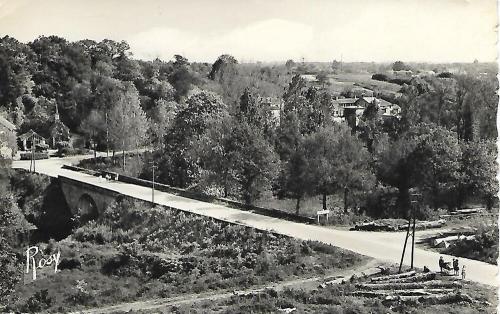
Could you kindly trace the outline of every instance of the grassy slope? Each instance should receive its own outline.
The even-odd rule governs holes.
[[[75,263],[81,265],[71,269],[64,269],[60,272],[26,285],[20,284],[17,290],[19,301],[12,308],[27,312],[26,301],[38,291],[47,289],[52,302],[40,308],[59,312],[87,307],[92,307],[121,302],[224,289],[236,289],[293,278],[320,275],[361,263],[365,258],[350,252],[318,243],[304,242],[239,226],[230,225],[202,217],[159,208],[151,209],[144,204],[123,201],[113,207],[99,222],[87,224],[79,229],[68,239],[49,245],[47,252],[60,249],[64,263]]]

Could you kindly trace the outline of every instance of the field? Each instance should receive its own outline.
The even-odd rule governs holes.
[[[137,203],[124,199],[110,206],[103,217],[79,228],[65,240],[39,245],[44,254],[50,254],[61,250],[60,272],[27,284],[20,283],[16,290],[17,294],[7,309],[20,312],[53,311],[60,312],[154,298],[174,297],[180,295],[232,289],[241,289],[296,278],[326,275],[361,264],[369,259],[356,254],[327,245],[314,242],[305,242],[241,226],[229,224],[203,217],[158,207],[151,209],[144,203]]]
[[[338,92],[342,92],[346,88],[361,88],[372,91],[376,93],[383,94],[387,94],[398,95],[401,88],[401,86],[397,84],[387,82],[379,81],[371,79],[372,73],[360,74],[344,73],[342,74],[336,74],[330,76],[331,80],[331,87],[333,91]]]

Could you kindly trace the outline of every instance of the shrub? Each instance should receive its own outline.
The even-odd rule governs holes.
[[[40,312],[47,309],[51,307],[53,301],[51,297],[49,297],[47,289],[44,289],[37,292],[31,297],[30,297],[22,307],[22,311],[25,312],[32,312],[30,313]]]
[[[397,84],[399,85],[403,85],[405,84],[410,85],[410,81],[409,79],[395,78],[388,81],[391,83]]]
[[[65,148],[69,147],[70,145],[71,144],[67,141],[59,141],[55,143],[55,148],[59,150]]]
[[[60,270],[69,269],[69,270],[77,268],[81,268],[81,263],[79,259],[77,258],[63,258],[60,262],[58,266],[58,267]]]
[[[70,304],[77,305],[89,305],[90,303],[94,298],[93,294],[87,290],[87,286],[88,284],[84,281],[86,280],[77,280],[75,285],[67,298],[67,300]]]
[[[44,159],[48,159],[49,157],[48,152],[35,152],[33,155],[30,151],[29,153],[21,153],[20,155],[20,159],[23,160],[30,160],[33,158],[36,160]]]
[[[383,81],[389,81],[389,79],[387,75],[378,73],[371,76],[373,77],[370,77],[374,80]]]
[[[79,228],[74,232],[73,237],[76,240],[80,242],[90,242],[98,244],[103,244],[111,242],[113,239],[113,232],[110,227],[105,225],[99,224],[94,221],[90,221],[89,223]]]
[[[453,76],[453,74],[449,72],[444,72],[440,73],[436,76],[439,78],[452,78]]]

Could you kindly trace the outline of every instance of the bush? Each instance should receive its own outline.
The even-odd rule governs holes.
[[[70,145],[71,144],[67,141],[59,141],[55,143],[55,148],[59,150],[64,148],[68,148]]]
[[[395,78],[388,81],[391,83],[397,84],[399,85],[403,85],[405,84],[410,85],[410,81],[409,79]]]
[[[60,262],[58,266],[58,269],[62,270],[67,269],[71,270],[72,269],[78,268],[79,270],[81,267],[81,263],[79,259],[77,258],[63,258]]]
[[[74,148],[69,146],[69,143],[68,146],[58,147],[58,151],[57,151],[56,155],[61,157],[65,156],[82,155],[87,154],[91,151],[90,150],[83,148]]]
[[[34,157],[35,160],[46,159],[50,158],[49,157],[48,152],[36,152],[33,154],[31,152],[29,153],[21,153],[20,155],[20,159],[23,160],[31,160],[33,155]]]
[[[37,292],[31,297],[30,297],[22,307],[22,311],[25,312],[29,312],[33,313],[40,312],[47,309],[51,307],[53,301],[51,297],[49,297],[47,289],[44,289]]]
[[[67,298],[67,300],[70,304],[77,305],[89,305],[90,303],[94,298],[93,294],[87,290],[87,286],[88,284],[84,281],[86,280],[77,280],[76,283],[75,287],[72,288],[72,290]]]
[[[453,76],[453,74],[449,72],[444,72],[440,73],[436,76],[439,78],[452,78]]]
[[[370,77],[374,80],[383,81],[387,81],[385,82],[389,81],[389,77],[387,75],[378,73],[371,76],[373,77]]]
[[[109,226],[99,224],[94,221],[90,221],[89,223],[79,228],[74,232],[73,237],[76,240],[80,242],[90,242],[98,244],[103,244],[111,242],[113,239],[113,232]]]

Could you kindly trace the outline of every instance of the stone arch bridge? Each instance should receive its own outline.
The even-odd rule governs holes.
[[[80,221],[88,221],[96,218],[104,212],[108,205],[112,203],[118,196],[122,195],[120,193],[70,178],[63,176],[58,176],[59,182],[67,203],[72,214],[79,217]]]

